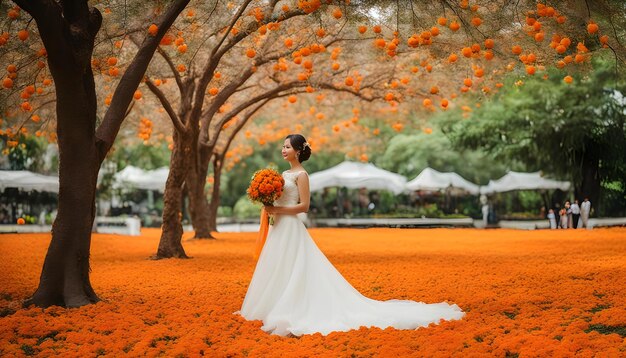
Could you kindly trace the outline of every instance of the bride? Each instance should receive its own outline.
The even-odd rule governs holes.
[[[456,304],[440,303],[429,304],[407,300],[396,300],[378,301],[364,296],[353,287],[334,267],[316,245],[302,222],[296,215],[308,211],[310,198],[308,174],[300,164],[311,156],[311,148],[301,134],[291,134],[286,137],[282,150],[282,157],[289,162],[291,169],[282,173],[285,182],[283,192],[280,198],[274,202],[275,206],[265,206],[268,213],[274,216],[274,223],[270,228],[240,311],[234,312],[249,320],[262,320],[264,324],[261,329],[272,334],[292,337],[319,332],[324,336],[334,331],[348,331],[363,326],[385,328],[391,326],[398,329],[414,329],[444,320],[454,320],[462,318],[465,314]]]

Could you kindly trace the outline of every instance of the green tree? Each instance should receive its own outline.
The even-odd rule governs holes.
[[[381,167],[405,176],[410,180],[415,177],[424,169],[428,167],[444,172],[456,172],[464,178],[477,184],[486,184],[488,180],[502,176],[506,171],[507,167],[502,163],[492,159],[485,153],[479,150],[460,150],[453,147],[451,142],[441,131],[435,130],[431,134],[421,133],[407,135],[403,134],[397,135],[391,139],[382,156],[375,161]],[[516,169],[520,165],[512,162]]]
[[[548,174],[563,178],[568,178],[573,182],[575,195],[579,200],[586,195],[597,207],[603,185],[622,188],[626,174],[626,102],[623,96],[626,89],[626,82],[616,74],[616,67],[598,58],[592,62],[594,70],[583,75],[573,75],[573,83],[566,83],[563,71],[556,70],[549,71],[546,78],[530,77],[513,85],[505,86],[503,91],[474,111],[471,119],[462,121],[450,120],[443,126],[456,147],[462,149],[481,149],[504,161],[517,160],[527,165],[529,170],[541,170]]]
[[[56,133],[59,149],[59,181],[58,214],[53,224],[51,241],[44,262],[38,288],[25,305],[34,304],[41,307],[54,305],[76,307],[100,301],[89,280],[90,267],[89,263],[92,227],[95,216],[95,198],[97,179],[100,165],[111,147],[125,118],[135,92],[162,38],[190,0],[177,0],[169,3],[160,16],[154,16],[151,34],[147,31],[132,60],[116,86],[109,106],[102,118],[98,118],[97,88],[92,67],[92,56],[103,21],[102,13],[88,1],[13,0],[18,6],[29,16],[27,22],[35,25],[47,58],[43,65],[49,69],[55,88],[56,114]],[[20,107],[26,112],[32,109],[29,102],[23,102]]]
[[[146,145],[142,143],[137,143],[130,145],[123,145],[116,143],[115,150],[114,152],[110,154],[109,159],[117,164],[117,170],[120,170],[129,165],[132,165],[147,170],[153,170],[161,167],[168,166],[170,152],[167,147],[167,143],[163,141],[154,145]]]
[[[20,136],[18,140],[19,144],[13,146],[9,146],[10,140],[7,136],[2,136],[0,140],[4,140],[10,169],[13,170],[29,170],[37,172],[42,172],[44,165],[44,159],[43,157],[48,143],[43,139],[33,136]]]

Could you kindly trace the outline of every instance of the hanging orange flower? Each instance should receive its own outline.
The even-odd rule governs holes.
[[[148,32],[150,36],[156,36],[156,35],[158,31],[158,26],[155,24],[151,24],[149,27]]]

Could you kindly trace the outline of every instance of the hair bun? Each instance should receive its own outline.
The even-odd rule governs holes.
[[[311,148],[310,144],[306,141],[305,137],[300,134],[289,134],[285,139],[289,139],[292,146],[295,150],[299,151],[298,159],[300,163],[309,159],[311,154]]]

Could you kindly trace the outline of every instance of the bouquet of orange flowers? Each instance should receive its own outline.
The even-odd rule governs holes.
[[[255,172],[252,178],[249,188],[247,189],[247,193],[250,200],[255,202],[259,202],[265,205],[269,206],[273,205],[273,202],[281,196],[284,183],[284,179],[276,170],[267,168]]]
[[[269,168],[260,170],[254,173],[250,184],[247,190],[248,198],[254,202],[259,202],[265,205],[272,206],[274,201],[279,198],[282,194],[284,183],[283,177],[275,170]],[[261,214],[261,218],[259,234],[256,243],[255,258],[258,259],[264,245],[269,229],[268,225],[273,224],[273,217],[269,216],[263,207]]]

